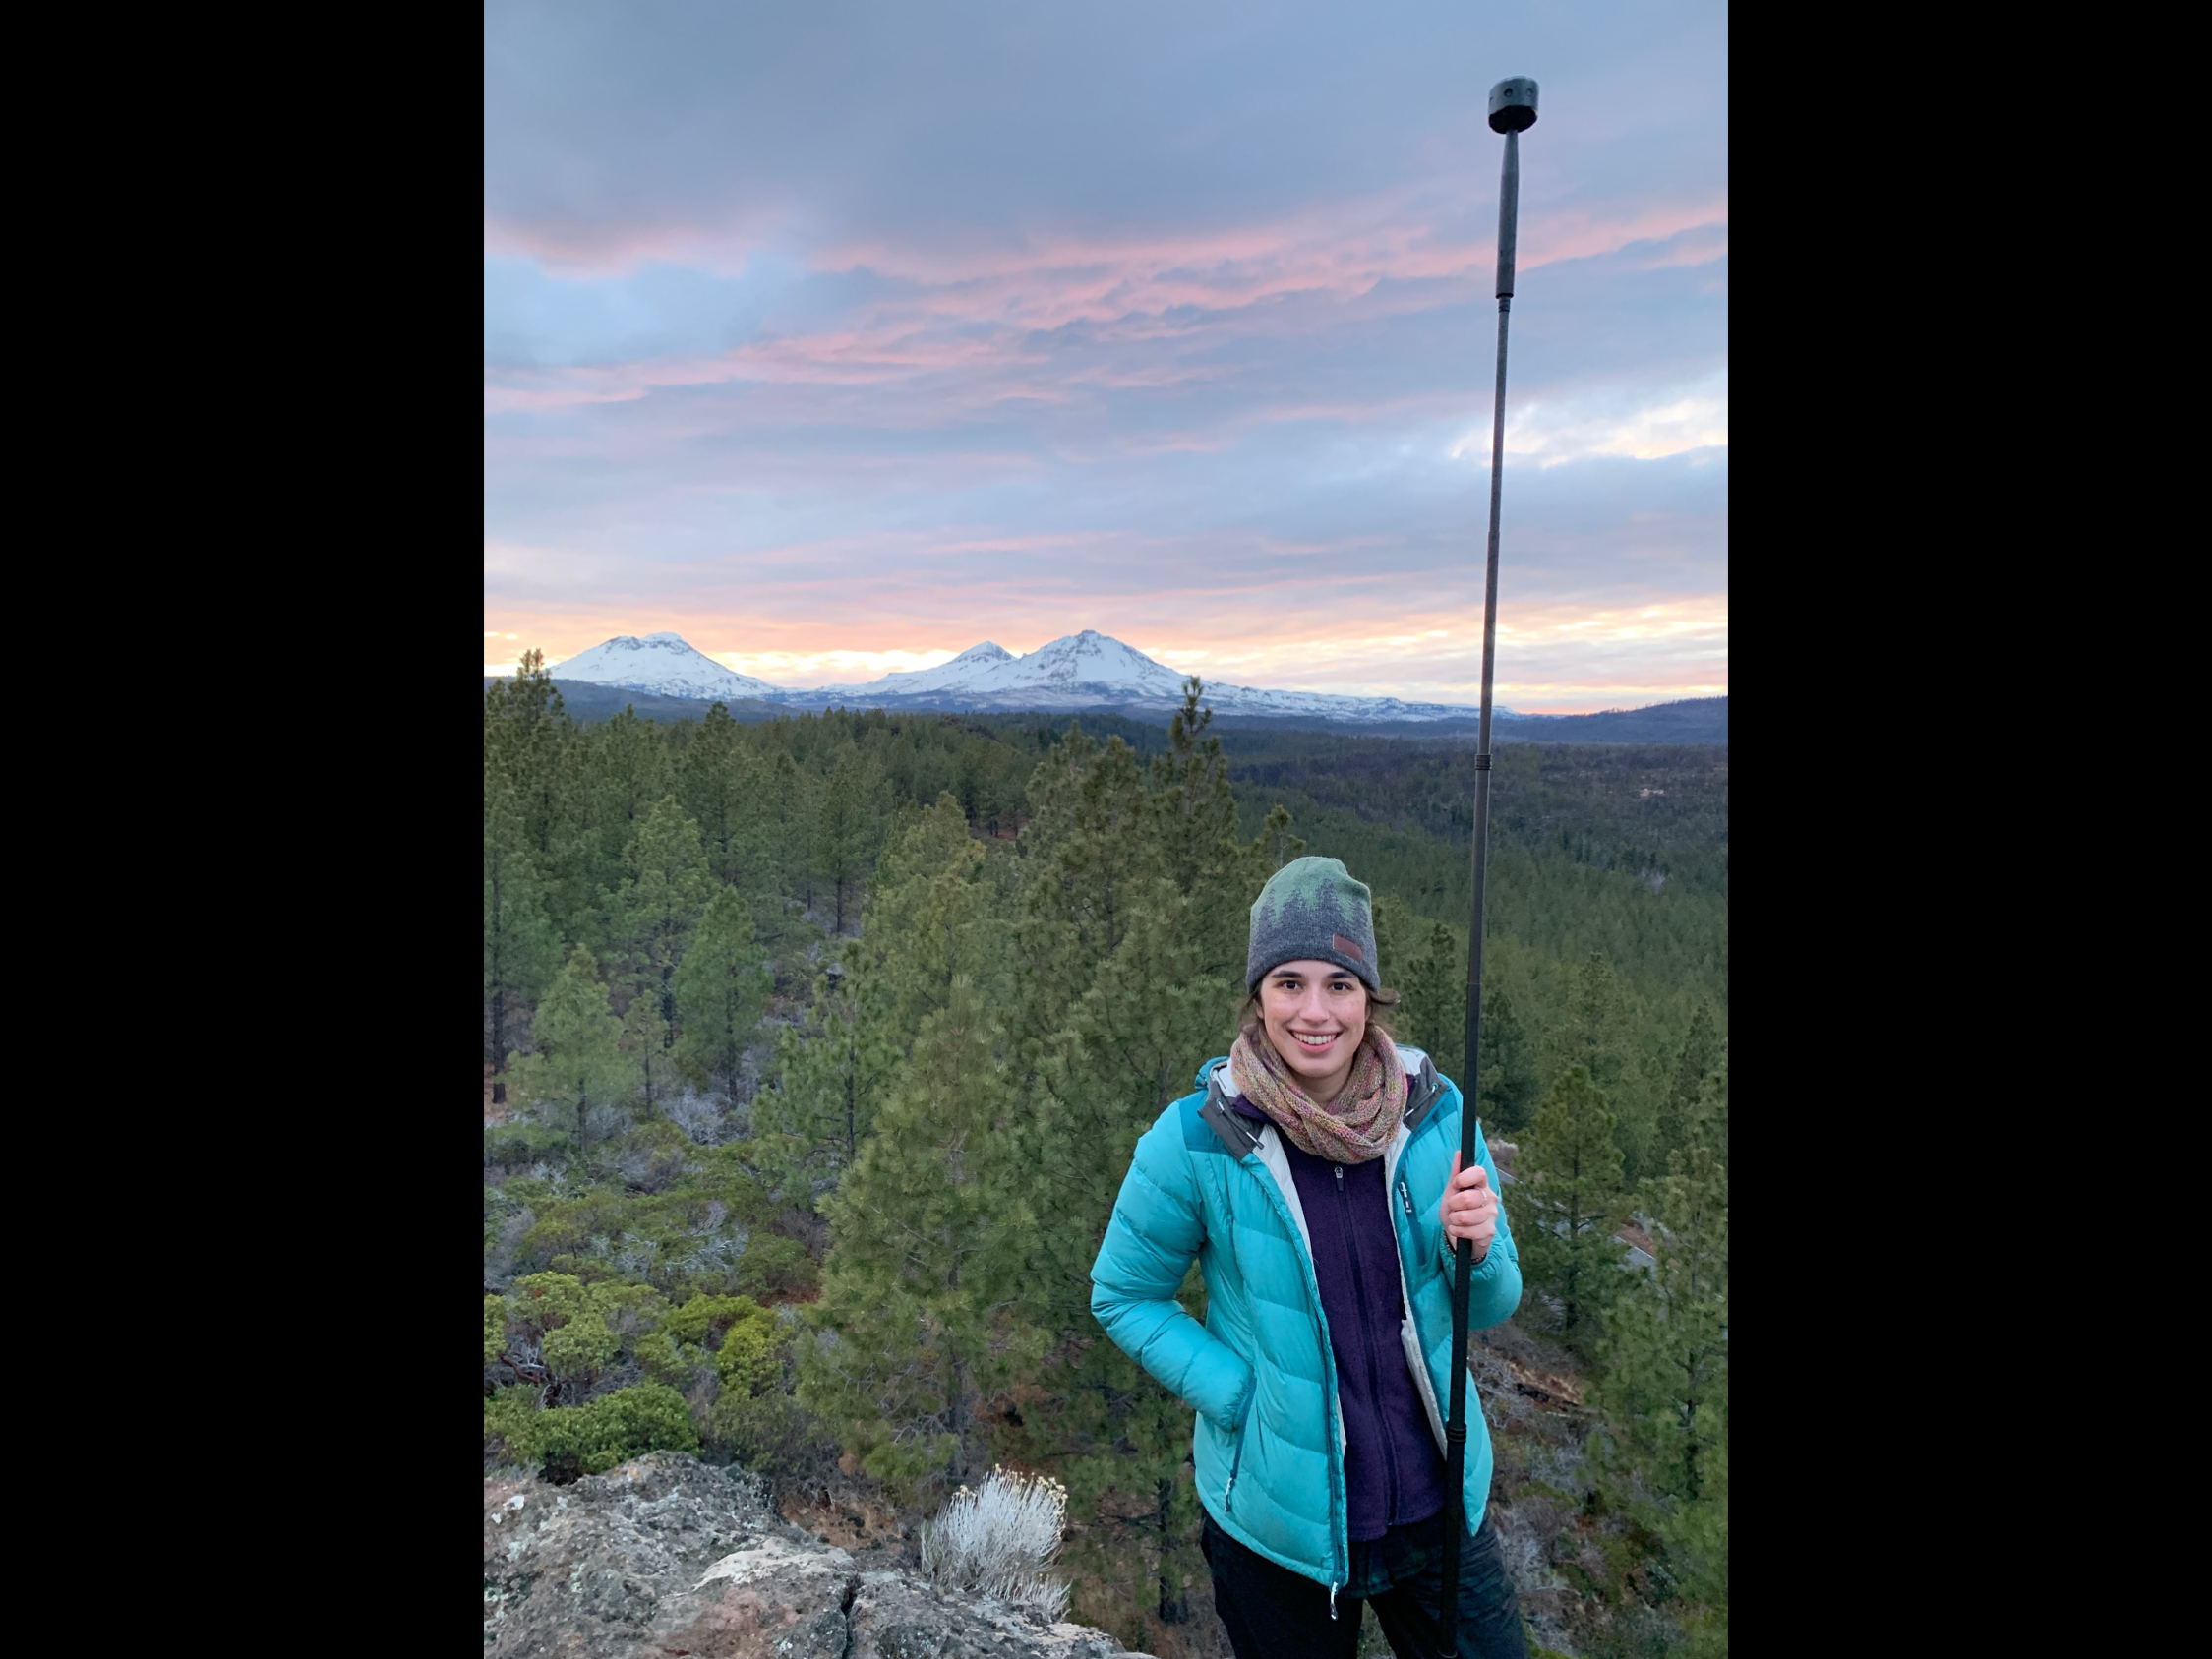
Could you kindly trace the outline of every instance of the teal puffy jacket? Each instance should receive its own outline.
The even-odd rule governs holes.
[[[1348,1550],[1341,1415],[1334,1362],[1300,1203],[1279,1133],[1227,1108],[1235,1093],[1226,1056],[1199,1068],[1199,1090],[1168,1106],[1138,1143],[1093,1271],[1092,1311],[1114,1341],[1196,1413],[1193,1456],[1200,1500],[1223,1529],[1259,1555],[1336,1590],[1347,1579]],[[1409,1078],[1408,1109],[1384,1157],[1406,1308],[1400,1334],[1441,1451],[1449,1400],[1451,1260],[1437,1215],[1460,1139],[1462,1094],[1419,1049],[1400,1046]],[[1469,1330],[1510,1318],[1522,1295],[1517,1251],[1501,1209],[1492,1247],[1470,1277]],[[1488,1433],[1470,1378],[1464,1496],[1466,1526],[1480,1526],[1493,1468]],[[1201,1326],[1174,1299],[1194,1257],[1209,1291],[1206,1322]],[[1495,1191],[1499,1177],[1478,1130],[1475,1152]]]

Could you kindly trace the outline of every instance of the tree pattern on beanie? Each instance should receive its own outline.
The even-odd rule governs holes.
[[[1343,862],[1333,857],[1305,856],[1287,862],[1270,878],[1252,907],[1246,988],[1254,988],[1269,970],[1285,961],[1324,960],[1352,972],[1372,989],[1381,989],[1369,888],[1350,876]]]

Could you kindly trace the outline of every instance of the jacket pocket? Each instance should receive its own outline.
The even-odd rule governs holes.
[[[1245,1441],[1249,1431],[1252,1412],[1248,1405],[1243,1421],[1238,1425],[1230,1468],[1225,1489],[1225,1511],[1233,1512],[1233,1491],[1238,1477]]]
[[[1233,1511],[1233,1490],[1240,1470],[1242,1454],[1257,1411],[1259,1377],[1255,1369],[1248,1387],[1240,1414],[1234,1428],[1231,1463],[1224,1493],[1226,1511]]]

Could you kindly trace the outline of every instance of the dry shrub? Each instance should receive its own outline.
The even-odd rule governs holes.
[[[921,1554],[924,1571],[941,1587],[971,1590],[1015,1606],[1047,1624],[1060,1620],[1067,1606],[1069,1585],[1046,1572],[1060,1549],[1065,1520],[1066,1489],[1060,1483],[1042,1476],[1032,1477],[994,1467],[973,1492],[964,1485],[922,1531]]]

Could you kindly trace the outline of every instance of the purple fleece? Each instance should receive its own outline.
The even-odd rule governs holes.
[[[1444,1508],[1447,1474],[1398,1334],[1404,1307],[1383,1158],[1343,1166],[1301,1151],[1282,1138],[1309,1230],[1316,1275],[1334,1352],[1345,1437],[1345,1468],[1349,1540],[1381,1539],[1391,1527],[1426,1520]],[[1246,1100],[1232,1102],[1239,1114],[1266,1123],[1266,1115]]]

